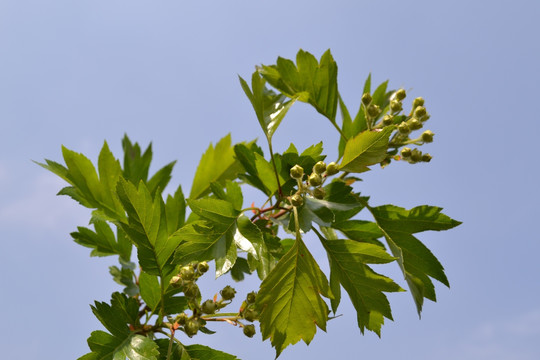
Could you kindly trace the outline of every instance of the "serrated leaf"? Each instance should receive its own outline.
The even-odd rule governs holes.
[[[94,221],[93,224],[95,231],[89,229],[84,227],[77,227],[78,231],[70,234],[77,244],[87,247],[92,248],[91,256],[104,256],[117,255],[122,252],[116,240],[114,233],[107,223],[103,221]]]
[[[236,356],[217,350],[211,348],[203,345],[193,344],[195,345],[189,345],[184,347],[191,357],[192,359],[207,360],[235,360],[239,359]]]
[[[192,211],[201,217],[208,220],[219,224],[228,225],[235,221],[239,213],[230,202],[218,199],[205,198],[197,200],[187,200],[187,202]]]
[[[151,195],[145,184],[141,181],[138,188],[121,178],[117,185],[117,189],[118,195],[128,215],[128,223],[121,223],[121,227],[137,247],[139,262],[144,271],[152,275],[157,275],[162,277],[174,268],[170,263],[171,257],[174,251],[180,242],[180,239],[168,235],[167,219],[165,213],[165,205],[159,193],[152,199]]]
[[[141,297],[153,312],[157,307],[161,299],[161,288],[158,277],[154,275],[150,275],[143,271],[140,273],[139,280],[139,285],[140,293]]]
[[[355,137],[348,140],[346,144],[342,161],[339,168],[343,171],[358,173],[369,170],[368,166],[376,164],[385,159],[390,135],[394,130],[394,126],[388,126],[379,131],[365,131],[359,134]]]
[[[239,78],[242,87],[246,95],[250,101],[254,109],[260,125],[269,141],[270,141],[274,133],[290,108],[295,103],[296,99],[287,100],[285,95],[277,94],[274,91],[267,89],[265,85],[266,81],[260,75],[258,71],[255,71],[252,75],[252,89],[250,89],[246,81],[240,77]]]
[[[263,76],[272,86],[291,98],[297,98],[301,101],[310,103],[317,111],[326,117],[333,123],[335,123],[338,96],[337,85],[337,65],[332,56],[329,49],[324,53],[319,61],[310,53],[301,50],[297,53],[296,60],[296,65],[290,60],[279,57],[275,66],[263,66],[259,71]]]
[[[260,314],[259,318],[263,340],[270,338],[272,344],[276,349],[277,357],[289,344],[294,344],[301,340],[309,344],[316,332],[316,326],[325,331],[328,317],[328,308],[321,295],[330,299],[331,295],[326,277],[301,239],[298,237],[292,248],[283,256],[275,267],[262,282],[258,293],[256,306]]]
[[[102,331],[93,331],[88,341],[88,345],[93,352],[79,358],[79,360],[158,360],[159,353],[157,344],[149,338],[144,336],[131,333],[124,337],[116,337]]]
[[[242,171],[242,167],[237,161],[234,155],[234,150],[231,144],[231,138],[230,134],[222,138],[214,147],[211,143],[208,148],[201,158],[194,177],[190,194],[190,199],[197,199],[208,193],[212,182],[217,182],[224,185],[225,181],[235,179],[238,173]]]
[[[425,245],[416,238],[413,233],[429,230],[446,230],[457,226],[461,223],[441,213],[441,208],[425,205],[408,210],[392,205],[384,205],[370,209],[388,244],[393,255],[398,258],[398,262],[408,284],[419,314],[421,313],[424,297],[436,302],[434,286],[429,277],[434,278],[449,287],[449,283],[442,266],[438,260]]]
[[[134,274],[133,270],[123,265],[121,269],[116,266],[109,266],[109,272],[113,278],[114,281],[119,284],[125,286],[123,292],[128,295],[133,296],[139,294],[139,290],[138,286],[134,283]]]
[[[147,187],[153,197],[158,191],[162,192],[166,187],[171,179],[171,174],[175,164],[176,164],[176,161],[173,161],[162,168],[155,173],[147,182]]]
[[[279,188],[274,169],[272,164],[268,161],[261,155],[255,152],[255,163],[258,175],[259,178],[264,185],[268,192],[268,194],[274,194]],[[285,182],[282,176],[278,175],[279,179],[279,183],[282,184]]]
[[[141,181],[146,182],[148,177],[149,169],[152,158],[152,146],[151,142],[141,156],[141,149],[138,143],[133,144],[126,134],[122,141],[122,145],[124,153],[123,177],[134,184],[137,184]]]
[[[234,235],[236,231],[236,218],[231,218],[229,223],[224,223],[210,222],[199,220],[188,224],[176,232],[173,237],[182,242],[176,251],[173,262],[177,264],[185,265],[193,261],[216,260],[216,278],[230,270],[236,261],[237,256],[237,252],[234,240]]]
[[[175,192],[174,196],[168,195],[165,205],[168,233],[170,235],[183,226],[185,222],[186,208],[186,201],[180,185]]]
[[[375,272],[365,264],[382,264],[397,260],[377,245],[349,240],[327,240],[320,233],[316,232],[330,259],[331,271],[338,279],[347,292],[357,312],[358,326],[363,334],[365,329],[375,331],[380,337],[380,328],[384,320],[377,315],[371,316],[374,312],[382,315],[387,318],[392,319],[391,309],[388,301],[383,292],[393,292],[402,291],[401,287],[390,279]],[[375,322],[374,319],[380,319],[382,322]]]

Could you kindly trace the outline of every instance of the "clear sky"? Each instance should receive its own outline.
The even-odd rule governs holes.
[[[409,293],[390,295],[395,322],[387,322],[379,339],[374,334],[360,335],[352,306],[345,300],[339,310],[343,316],[329,322],[328,333],[319,331],[309,348],[302,343],[286,349],[281,359],[371,358],[376,359],[540,359],[540,250],[537,213],[539,199],[538,123],[540,46],[539,1],[248,1],[0,0],[0,259],[1,357],[5,359],[74,359],[87,352],[86,340],[92,330],[101,328],[88,307],[94,300],[109,301],[110,292],[121,289],[109,279],[108,268],[115,260],[90,258],[88,250],[73,243],[68,233],[87,223],[89,212],[67,198],[54,196],[64,183],[29,160],[61,160],[60,145],[85,153],[94,160],[105,139],[118,157],[124,132],[140,144],[154,143],[155,168],[177,158],[172,185],[181,183],[187,191],[200,156],[207,146],[230,132],[235,142],[263,137],[250,105],[239,86],[237,75],[249,77],[256,64],[272,64],[278,56],[293,58],[300,47],[319,56],[329,47],[338,63],[340,90],[349,108],[357,108],[365,77],[371,72],[376,83],[389,79],[391,87],[406,87],[411,97],[423,96],[431,116],[428,127],[436,134],[434,143],[426,147],[434,158],[429,165],[398,164],[366,174],[359,190],[370,196],[373,204],[393,203],[406,207],[424,204],[443,206],[448,215],[464,222],[458,229],[440,233],[424,233],[421,237],[445,266],[452,289],[437,284],[438,303],[427,303],[420,321]],[[301,148],[322,139],[335,156],[335,142],[330,123],[305,105],[295,107],[275,135],[275,151],[283,151],[292,140]],[[214,326],[219,334],[197,336],[196,341],[237,355],[240,359],[274,359],[270,343],[248,338],[226,326]],[[232,279],[226,278],[208,285],[215,292]],[[327,261],[308,236],[321,265]],[[254,289],[256,282],[248,282],[237,289]],[[388,273],[404,284],[396,268]]]

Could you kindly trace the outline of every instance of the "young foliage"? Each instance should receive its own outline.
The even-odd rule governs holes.
[[[388,90],[388,80],[371,91],[371,74],[365,82],[359,110],[353,119],[338,90],[337,65],[329,50],[319,59],[300,49],[295,62],[279,57],[276,64],[259,66],[251,78],[251,86],[240,77],[240,84],[250,102],[265,136],[268,154],[254,141],[233,144],[229,135],[209,147],[200,159],[187,200],[180,186],[170,195],[164,195],[175,162],[170,162],[150,177],[149,172],[152,159],[152,145],[143,150],[126,136],[122,139],[123,162],[114,157],[105,142],[95,167],[86,156],[62,147],[65,165],[49,160],[39,164],[69,183],[58,195],[67,195],[93,211],[89,227],[80,226],[71,235],[75,242],[91,249],[90,256],[118,256],[119,266],[109,267],[113,280],[123,287],[123,293],[113,293],[110,303],[97,302],[90,308],[107,331],[95,330],[88,339],[89,353],[79,359],[184,360],[234,360],[238,357],[193,342],[198,333],[213,334],[218,331],[211,325],[216,322],[236,327],[250,338],[260,332],[263,340],[269,339],[278,357],[286,347],[302,340],[309,345],[319,328],[326,331],[327,322],[335,320],[342,295],[346,293],[354,306],[359,329],[372,331],[380,336],[385,319],[394,319],[386,293],[405,291],[397,281],[373,271],[372,264],[383,265],[395,262],[402,272],[419,314],[425,298],[436,301],[434,278],[448,287],[449,281],[439,260],[417,237],[418,232],[449,230],[461,223],[443,214],[441,208],[425,205],[408,210],[393,205],[371,206],[370,199],[357,191],[361,179],[351,175],[396,162],[415,164],[430,162],[431,155],[422,153],[417,147],[433,141],[433,133],[428,130],[416,137],[411,135],[423,127],[429,117],[422,97],[414,99],[409,114],[403,111],[404,89]],[[307,103],[331,122],[339,138],[338,159],[327,163],[321,141],[300,152],[293,143],[282,152],[274,152],[271,140],[291,107],[298,101]],[[238,282],[256,272],[261,282],[258,290],[236,296],[236,290],[228,285],[210,299],[203,299],[202,293],[216,293],[215,289],[200,291],[198,280],[209,271],[211,261],[215,266],[215,277],[229,274]],[[330,273],[324,273],[308,248],[309,238],[319,239],[328,258]],[[244,198],[243,191],[247,185],[259,190],[267,200],[259,206]],[[137,262],[132,262],[132,248],[137,250]],[[341,124],[336,119],[338,105],[341,113]],[[224,311],[233,301],[232,310]]]

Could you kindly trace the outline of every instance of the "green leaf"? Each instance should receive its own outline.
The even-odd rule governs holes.
[[[180,185],[175,192],[174,196],[168,195],[167,200],[165,204],[166,216],[167,220],[168,234],[170,235],[183,226],[185,222],[186,208],[186,201]]]
[[[171,174],[176,161],[174,161],[164,166],[164,167],[159,170],[149,179],[147,183],[147,187],[153,197],[159,190],[160,194],[166,187],[171,179]]]
[[[255,163],[258,175],[259,178],[264,185],[268,192],[268,194],[274,194],[279,188],[277,180],[275,174],[273,166],[270,162],[265,159],[261,154],[255,153]],[[278,175],[280,180],[280,184],[285,182],[282,176]]]
[[[138,184],[140,181],[147,182],[150,164],[152,159],[152,144],[150,143],[144,153],[141,156],[141,149],[138,143],[132,144],[127,135],[125,135],[122,141],[122,144],[124,152],[124,162],[123,177],[134,184]]]
[[[230,134],[220,140],[215,147],[211,144],[201,158],[193,180],[190,196],[190,199],[196,199],[202,197],[210,191],[210,183],[217,182],[223,185],[226,180],[232,180],[236,178],[238,173],[242,171],[240,163],[234,158],[234,150],[231,144],[231,139]]]
[[[441,213],[442,208],[424,205],[408,210],[392,205],[384,205],[370,209],[389,246],[392,253],[397,259],[401,269],[409,286],[419,314],[421,313],[424,297],[436,302],[436,296],[434,287],[430,277],[435,279],[449,287],[449,282],[440,263],[427,247],[411,234],[428,230],[434,230],[438,231],[450,229],[461,223]]]
[[[380,246],[384,248],[384,245],[380,241],[376,240],[384,235],[383,234],[377,224],[373,222],[361,220],[349,220],[333,224],[332,227],[340,231],[347,236],[347,238],[352,240],[371,243]]]
[[[239,282],[244,280],[246,274],[250,275],[252,272],[248,263],[248,262],[249,261],[242,257],[238,257],[233,267],[231,268],[230,273],[231,276],[234,281]]]
[[[116,266],[109,266],[109,272],[113,278],[114,281],[119,284],[125,286],[123,292],[130,296],[134,296],[139,294],[139,290],[138,286],[134,283],[134,273],[132,269],[122,264],[121,269]]]
[[[274,262],[266,244],[264,240],[263,234],[259,228],[254,224],[244,215],[243,215],[238,218],[237,227],[238,225],[238,232],[250,243],[255,252],[248,255],[248,262],[251,270],[257,270],[258,276],[262,280],[266,277],[273,267]]]
[[[91,256],[99,256],[122,255],[123,250],[117,241],[113,231],[105,221],[94,221],[93,224],[95,232],[85,227],[77,227],[78,231],[70,234],[77,244],[87,247],[92,248]]]
[[[205,221],[199,220],[188,224],[173,234],[174,238],[182,241],[175,254],[173,262],[177,264],[185,265],[193,261],[216,260],[216,278],[228,272],[236,262],[237,254],[234,238],[236,230],[236,217],[227,217],[218,212],[215,213],[205,210],[200,213],[205,215],[209,218],[218,219],[213,221]],[[229,204],[231,211],[235,211],[230,204],[220,200],[212,199],[203,199],[195,201],[200,205],[204,203],[209,205],[213,202],[220,202]],[[199,211],[199,208],[192,206],[193,211]],[[227,208],[216,209],[216,212]],[[193,201],[190,201],[190,206]]]
[[[344,151],[344,155],[340,167],[342,171],[352,172],[357,173],[369,170],[367,167],[378,163],[385,159],[390,135],[394,130],[394,126],[387,126],[381,130],[375,131],[365,131],[359,134],[355,137],[348,140]]]
[[[270,194],[268,190],[263,183],[259,176],[256,166],[255,152],[262,156],[262,151],[258,148],[256,144],[252,144],[250,149],[245,144],[237,144],[234,148],[236,159],[241,163],[244,168],[246,172],[245,174],[239,174],[239,178],[249,184],[265,193],[268,197]]]
[[[122,360],[126,359],[135,360],[157,360],[158,351],[157,350],[157,345],[149,338],[136,334],[129,329],[128,324],[137,325],[139,322],[138,311],[139,304],[135,298],[129,298],[123,294],[117,293],[113,293],[111,301],[111,305],[103,302],[96,302],[92,309],[93,313],[111,334],[101,331],[94,331],[88,340],[88,344],[92,352],[80,358],[86,360],[91,359],[110,360]]]
[[[152,275],[157,275],[162,277],[174,268],[170,263],[171,257],[174,251],[180,242],[180,239],[168,235],[167,219],[165,213],[165,205],[160,194],[157,194],[153,200],[149,191],[143,182],[139,183],[138,189],[131,183],[122,179],[118,182],[117,189],[118,195],[128,215],[128,224],[121,222],[121,227],[137,247],[139,262],[144,271]]]
[[[230,202],[217,199],[203,198],[205,199],[193,200],[187,200],[187,202],[193,212],[199,216],[210,221],[225,225],[228,225],[235,221],[239,213]]]
[[[111,153],[106,142],[105,142],[99,156],[98,165],[100,175],[99,179],[95,168],[91,161],[82,154],[74,152],[62,146],[62,151],[66,167],[46,159],[46,164],[38,163],[38,164],[59,176],[70,184],[71,186],[63,188],[58,194],[61,195],[67,195],[71,197],[82,205],[89,208],[98,209],[104,213],[108,218],[121,221],[126,219],[120,203],[115,193],[111,191],[121,174],[120,165],[114,158]]]
[[[287,101],[285,96],[281,94],[277,94],[271,90],[267,89],[265,85],[266,81],[261,77],[258,71],[255,71],[252,75],[252,90],[250,90],[249,86],[245,80],[240,77],[239,78],[242,88],[249,99],[254,109],[260,125],[269,141],[270,141],[274,133],[290,108],[296,100],[295,98]]]
[[[263,76],[272,86],[291,98],[310,103],[320,113],[326,117],[334,124],[336,115],[338,95],[337,84],[337,65],[332,56],[329,49],[325,52],[319,61],[310,53],[300,50],[297,54],[296,60],[297,66],[290,60],[279,57],[276,65],[270,66],[263,66],[259,71]]]
[[[326,240],[317,230],[316,232],[328,255],[330,262],[331,271],[336,277],[347,292],[357,312],[357,321],[362,334],[365,328],[375,332],[380,336],[380,329],[384,319],[377,315],[372,317],[372,313],[380,314],[387,318],[392,319],[390,305],[383,292],[395,292],[403,290],[393,280],[376,273],[365,264],[381,264],[388,263],[396,259],[388,254],[385,250],[376,245],[348,240]],[[375,318],[382,322],[374,322]]]
[[[159,353],[157,344],[149,338],[144,336],[131,333],[126,336],[120,337],[114,336],[102,331],[94,331],[88,340],[88,344],[92,352],[84,356],[79,358],[79,360],[141,360],[158,360]]]
[[[339,103],[339,107],[342,119],[342,125],[341,130],[343,134],[344,134],[346,138],[342,137],[340,137],[338,151],[339,158],[343,157],[343,153],[346,143],[346,139],[351,138],[357,134],[353,130],[353,123],[349,112],[345,104],[340,96],[338,97]]]
[[[262,282],[258,293],[256,306],[260,313],[259,318],[263,340],[270,338],[272,344],[276,349],[277,357],[289,344],[294,344],[301,340],[309,344],[316,332],[316,326],[325,331],[328,317],[328,308],[321,295],[330,299],[331,295],[326,277],[301,239],[298,237],[292,248],[283,256],[275,267]]]
[[[243,197],[240,185],[238,183],[227,180],[225,184],[225,188],[227,191],[219,184],[215,182],[211,183],[211,188],[212,192],[218,199],[223,200],[228,202],[232,205],[234,209],[240,211],[243,205]]]
[[[217,350],[211,348],[203,345],[193,344],[195,345],[191,345],[185,346],[185,348],[191,357],[192,359],[207,360],[235,360],[239,359],[236,356]]]
[[[150,275],[143,271],[140,274],[139,279],[139,283],[140,293],[141,297],[144,301],[150,308],[153,312],[157,307],[161,299],[161,288],[158,277],[154,275]]]

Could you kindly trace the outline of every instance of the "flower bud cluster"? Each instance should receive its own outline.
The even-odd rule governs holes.
[[[412,164],[414,164],[420,162],[430,162],[432,158],[432,156],[428,153],[423,153],[419,150],[416,148],[412,149],[408,147],[404,147],[401,151],[401,157],[402,159],[407,161]]]
[[[183,291],[185,296],[188,300],[188,305],[192,312],[191,317],[184,312],[177,315],[174,321],[189,337],[196,335],[200,329],[206,325],[205,315],[210,317],[221,309],[230,304],[236,293],[235,289],[227,285],[220,291],[221,299],[217,301],[217,295],[212,299],[208,299],[201,303],[201,298],[199,288],[195,282],[196,278],[195,276],[190,280],[184,280]],[[208,269],[206,263],[193,264],[198,270],[201,264],[206,264],[201,266],[204,273]],[[180,274],[184,275],[190,272],[184,267],[180,270]]]
[[[292,206],[299,207],[303,205],[304,201],[304,196],[307,192],[317,199],[323,199],[326,194],[324,189],[322,186],[326,177],[337,174],[339,171],[339,167],[337,163],[333,162],[327,164],[323,161],[319,161],[313,166],[312,173],[308,175],[304,173],[304,169],[298,164],[294,166],[290,169],[290,174],[291,178],[296,179],[298,184],[298,189],[296,193],[289,197],[289,200]],[[308,176],[306,182],[304,182],[304,176]]]

